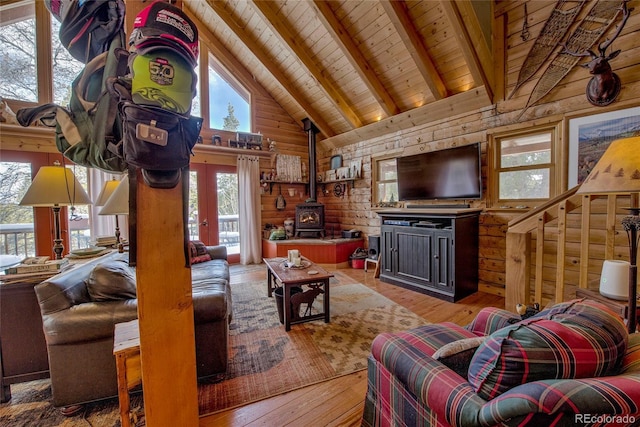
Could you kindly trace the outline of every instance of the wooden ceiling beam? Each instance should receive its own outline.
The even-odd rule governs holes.
[[[381,4],[396,30],[400,36],[406,48],[409,52],[436,101],[448,97],[448,91],[431,58],[427,50],[421,37],[408,13],[407,7],[404,1],[394,1],[382,0]]]
[[[363,125],[360,119],[353,109],[350,102],[343,96],[341,92],[326,76],[314,61],[309,54],[309,50],[301,44],[301,39],[291,31],[287,21],[274,9],[271,2],[260,0],[252,0],[254,8],[268,26],[273,32],[298,58],[317,82],[322,90],[342,116],[350,125],[352,129]]]
[[[321,0],[314,0],[312,4],[316,10],[316,14],[327,30],[333,39],[338,45],[344,55],[358,74],[382,109],[388,117],[400,113],[399,108],[378,77],[346,29],[336,17],[330,5],[331,1]]]
[[[472,38],[469,32],[469,28],[479,28],[477,17],[473,11],[473,7],[468,0],[462,1],[441,0],[440,3],[447,18],[452,28],[475,83],[475,87],[481,86],[485,87],[490,97],[493,98],[492,87],[493,89],[493,74],[492,70],[493,66],[491,52],[484,38],[478,33]]]
[[[336,136],[319,141],[319,145],[326,151],[356,143],[392,135],[397,136],[405,131],[412,132],[416,127],[442,120],[447,120],[467,113],[476,112],[480,109],[491,106],[493,102],[489,99],[485,88],[481,86],[411,110],[403,112],[397,115]]]
[[[237,17],[232,14],[222,1],[211,0],[207,0],[207,4],[221,19],[234,34],[256,57],[284,89],[306,113],[308,118],[312,121],[325,137],[330,137],[336,135],[335,131],[332,128],[324,119],[322,115],[317,111],[313,107],[306,99],[303,93],[290,84],[290,79],[280,68],[278,62],[268,55],[265,49],[254,40],[249,32],[239,25]]]

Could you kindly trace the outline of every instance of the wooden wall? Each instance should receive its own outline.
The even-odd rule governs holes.
[[[577,66],[539,103],[520,115],[539,73],[510,99],[505,98],[512,90],[526,55],[555,4],[556,0],[524,1],[497,0],[494,4],[494,36],[504,34],[504,39],[493,39],[496,82],[492,90],[494,103],[470,113],[457,114],[455,110],[448,117],[365,139],[352,138],[354,142],[335,148],[330,144],[323,144],[322,135],[318,135],[318,173],[327,170],[330,156],[341,154],[345,163],[358,159],[362,160],[363,176],[341,197],[333,196],[333,186],[318,186],[317,200],[325,205],[328,232],[355,228],[361,230],[365,236],[379,233],[380,220],[375,211],[376,200],[372,200],[372,167],[374,159],[384,156],[400,156],[482,141],[483,161],[482,175],[485,188],[487,180],[488,135],[509,129],[527,128],[546,123],[561,123],[565,149],[558,158],[566,164],[568,124],[570,118],[617,110],[639,105],[640,79],[640,0],[631,0],[628,7],[636,7],[624,30],[611,48],[623,51],[610,63],[624,84],[616,102],[607,107],[593,107],[586,101],[585,88],[590,76],[586,69]],[[256,83],[249,71],[236,66],[231,53],[222,49],[201,25],[200,35],[209,50],[226,65],[237,79],[250,91],[254,107],[253,130],[277,142],[277,152],[298,155],[308,163],[307,136],[300,123],[291,118],[267,92]],[[480,241],[480,290],[501,294],[504,287],[506,246],[505,237],[508,222],[519,215],[520,211],[487,208],[481,216]],[[284,211],[275,210],[275,200],[280,186],[275,185],[272,192],[262,195],[262,223],[282,225],[285,219],[294,216],[295,205],[306,200],[305,185],[281,184],[287,204]],[[53,152],[55,148],[48,135],[36,133],[34,138],[2,132],[2,148]],[[193,162],[235,164],[235,155],[208,150],[196,152]],[[528,23],[531,37],[527,42],[521,39],[525,2],[528,10]],[[266,157],[261,160],[261,171],[270,172],[273,158]],[[202,132],[205,143],[209,143],[214,132],[207,130]],[[290,187],[297,189],[298,194],[291,198],[286,190]],[[484,200],[472,204],[477,207],[488,208]],[[222,135],[223,142],[233,135],[216,132]]]
[[[318,200],[326,204],[329,222],[344,229],[358,228],[366,235],[379,233],[380,221],[371,198],[371,176],[372,158],[390,155],[399,156],[482,141],[483,161],[482,175],[486,191],[488,138],[489,133],[512,129],[526,128],[549,123],[561,123],[565,149],[559,156],[565,170],[568,153],[568,120],[572,118],[622,109],[640,105],[640,46],[638,42],[640,29],[640,1],[631,1],[628,7],[636,7],[620,36],[611,48],[623,50],[619,56],[611,61],[612,67],[622,80],[623,86],[617,101],[607,107],[593,107],[586,101],[585,88],[590,77],[586,68],[576,67],[539,103],[531,107],[520,117],[521,112],[540,73],[516,92],[511,99],[505,99],[515,86],[519,71],[530,48],[557,1],[527,1],[530,40],[521,40],[524,6],[524,1],[496,1],[495,6],[494,34],[505,33],[505,41],[494,40],[496,83],[494,104],[471,113],[458,115],[454,112],[449,118],[360,141],[336,148],[327,148],[319,154],[319,170],[327,170],[330,156],[341,154],[346,162],[360,158],[363,164],[363,180],[356,181],[354,190],[349,190],[343,199],[330,195],[320,196]],[[480,290],[503,295],[505,281],[506,233],[508,222],[522,213],[521,211],[488,208],[485,200],[471,205],[486,208],[480,218]]]

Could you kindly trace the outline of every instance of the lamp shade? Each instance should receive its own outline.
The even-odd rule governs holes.
[[[640,191],[640,137],[630,137],[632,138],[619,139],[612,142],[578,190],[578,193],[631,193]]]
[[[125,176],[118,184],[116,188],[104,204],[98,215],[114,215],[129,214],[129,181],[128,176]]]
[[[120,182],[121,181],[113,179],[106,182],[105,183],[94,205],[97,206],[104,206],[108,199],[113,193],[117,187]]]
[[[81,205],[92,204],[91,200],[71,170],[62,166],[43,166],[39,170],[26,193],[19,204],[28,206],[43,207]]]
[[[599,290],[600,294],[608,298],[619,300],[628,300],[629,292],[628,284],[629,270],[629,262],[620,260],[605,260],[603,264],[600,281]]]

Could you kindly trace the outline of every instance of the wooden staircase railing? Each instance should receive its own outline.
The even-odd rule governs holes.
[[[505,305],[507,310],[514,310],[517,303],[539,302],[542,308],[551,303],[565,301],[575,297],[576,288],[597,288],[603,261],[607,259],[629,260],[628,240],[620,222],[627,214],[624,208],[629,206],[629,194],[615,194],[607,195],[577,194],[578,186],[570,190],[529,212],[509,222],[506,238],[506,268]]]

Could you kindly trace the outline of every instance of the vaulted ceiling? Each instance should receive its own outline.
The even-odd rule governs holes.
[[[465,106],[476,108],[478,103],[489,104],[492,97],[493,71],[491,40],[492,1],[339,0],[335,1],[303,0],[205,0],[183,0],[183,8],[205,27],[200,30],[224,47],[281,106],[298,122],[305,118],[312,119],[324,138],[337,140],[342,135],[381,133],[380,127],[392,131],[394,120],[414,121],[447,113]]]

